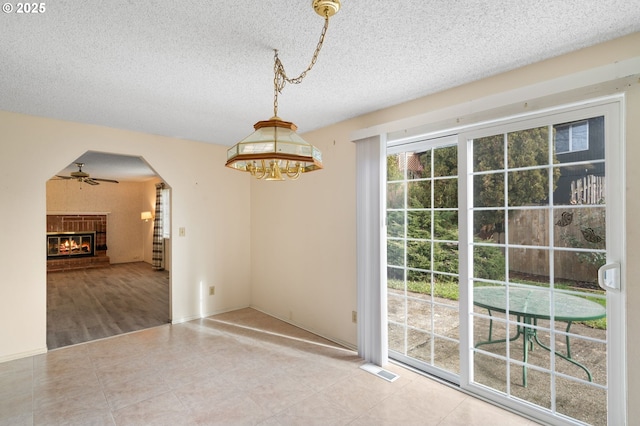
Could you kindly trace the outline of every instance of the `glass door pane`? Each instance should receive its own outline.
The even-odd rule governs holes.
[[[508,399],[525,401],[552,415],[567,416],[589,424],[607,424],[607,335],[606,296],[597,283],[598,269],[606,260],[604,117],[598,116],[576,121],[550,124],[476,138],[469,141],[471,198],[469,223],[471,227],[470,255],[472,347],[471,382],[496,391]]]
[[[433,372],[449,379],[459,374],[460,368],[459,348],[458,269],[458,191],[457,146],[440,141],[436,144],[421,143],[387,155],[387,270],[388,296],[388,329],[390,356],[427,371]]]

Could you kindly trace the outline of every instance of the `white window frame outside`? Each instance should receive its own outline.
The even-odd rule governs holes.
[[[589,120],[581,120],[581,121],[558,125],[554,126],[556,130],[560,128],[568,128],[568,150],[558,151],[557,134],[554,137],[554,143],[555,153],[559,155],[563,154],[567,154],[576,152],[587,151],[589,150]],[[582,125],[586,126],[586,147],[582,147],[578,148],[575,147],[576,143],[574,141],[574,128]]]

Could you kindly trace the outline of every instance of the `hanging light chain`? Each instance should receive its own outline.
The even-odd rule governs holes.
[[[329,15],[327,11],[325,14],[325,22],[317,45],[309,65],[298,77],[293,78],[289,78],[286,74],[284,67],[278,56],[278,51],[274,49],[274,116],[277,116],[278,106],[278,94],[281,93],[286,84],[286,83],[295,84],[300,84],[306,75],[313,67],[317,61],[321,49],[323,45],[329,22]]]

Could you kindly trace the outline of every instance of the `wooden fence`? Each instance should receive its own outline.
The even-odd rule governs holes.
[[[588,175],[583,178],[572,181],[571,184],[570,200],[571,204],[599,204],[603,202],[605,195],[604,180],[604,176],[600,176]]]
[[[557,223],[563,213],[563,209],[557,209],[552,223],[549,222],[548,211],[543,209],[517,211],[509,216],[509,243],[522,247],[509,249],[509,263],[511,271],[544,277],[550,274],[549,255],[548,250],[542,249],[526,248],[530,246],[549,247],[549,227],[554,226],[554,272],[556,279],[563,279],[590,282],[595,282],[597,278],[597,265],[586,260],[599,258],[596,251],[582,254],[571,250],[576,247],[600,250],[605,249],[604,234],[604,206],[599,206],[569,209],[565,211],[572,213],[572,222],[567,226],[562,226]],[[592,229],[602,240],[596,243],[586,241],[582,231],[586,229]]]

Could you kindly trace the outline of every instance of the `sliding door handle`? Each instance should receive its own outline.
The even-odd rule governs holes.
[[[599,268],[598,273],[598,283],[600,287],[606,291],[613,290],[620,290],[620,264],[616,262],[612,262],[606,264]]]

